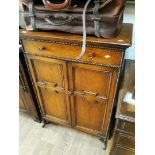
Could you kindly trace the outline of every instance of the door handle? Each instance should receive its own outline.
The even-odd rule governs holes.
[[[73,91],[74,96],[75,95],[77,94],[81,95],[85,95],[85,91],[83,90],[79,90],[81,91]]]
[[[52,82],[42,81],[38,81],[37,84],[38,86],[42,85],[40,86],[52,85],[53,87],[57,87],[58,84],[56,82]]]

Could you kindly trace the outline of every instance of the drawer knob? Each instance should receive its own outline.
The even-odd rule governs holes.
[[[40,52],[41,51],[46,49],[44,48],[46,47],[43,46],[39,47]]]
[[[94,55],[93,53],[89,53],[88,56],[91,60],[92,59]]]

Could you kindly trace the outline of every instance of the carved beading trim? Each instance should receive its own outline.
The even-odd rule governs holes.
[[[20,39],[34,41],[45,42],[55,44],[67,45],[74,46],[81,46],[82,48],[82,44],[80,43],[74,43],[61,41],[55,40],[50,40],[38,39],[34,38],[20,37]],[[87,47],[96,48],[102,49],[115,50],[123,51],[123,49],[121,48],[116,47],[102,46],[98,45],[94,45],[87,43],[86,45]]]
[[[85,64],[89,64],[98,66],[111,67],[116,68],[120,68],[120,65],[116,65],[102,64],[93,62],[89,62],[83,61],[72,59],[59,57],[53,56],[47,56],[39,54],[29,53],[30,52],[26,52],[24,53],[30,55],[35,56],[39,56],[47,58],[53,58],[59,60],[67,61],[80,63]]]

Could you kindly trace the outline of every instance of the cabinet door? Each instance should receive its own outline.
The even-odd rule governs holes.
[[[34,56],[29,56],[27,55],[29,65],[32,76],[36,90],[37,94],[41,107],[43,115],[44,118],[51,121],[70,126],[70,109],[68,101],[68,94],[65,93],[67,88],[66,67],[66,66],[65,62],[58,60],[40,57]]]
[[[115,91],[118,70],[117,68],[113,68],[100,66],[91,65],[76,63],[69,63],[68,66],[69,88],[70,92],[70,96],[72,111],[72,119],[74,128],[93,134],[102,137],[106,135],[106,133],[110,119],[110,114],[112,107],[113,99]]]

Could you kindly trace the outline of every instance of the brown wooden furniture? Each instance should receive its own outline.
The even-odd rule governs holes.
[[[116,115],[116,121],[114,133],[113,137],[113,141],[112,148],[110,152],[110,155],[134,155],[135,153],[135,106],[131,104],[124,103],[123,101],[124,95],[125,97],[126,92],[133,92],[134,95],[134,88],[135,76],[134,61],[128,60],[127,59],[125,66],[124,79],[123,77],[122,89],[120,90],[118,104]]]
[[[97,38],[91,36],[87,37],[87,46],[86,53],[80,61],[75,60],[81,51],[82,38],[81,35],[77,35],[57,32],[32,32],[24,30],[20,30],[20,35],[27,61],[40,104],[43,117],[43,120],[57,123],[61,124],[86,132],[102,138],[106,144],[109,128],[109,124],[119,77],[121,70],[123,66],[125,49],[131,46],[132,32],[132,24],[124,24],[122,31],[117,37],[112,39]]]
[[[34,120],[40,122],[41,120],[41,116],[37,102],[37,100],[34,94],[33,88],[31,83],[26,64],[22,50],[21,46],[19,50],[19,105],[20,111],[22,111],[27,112],[31,114]]]

